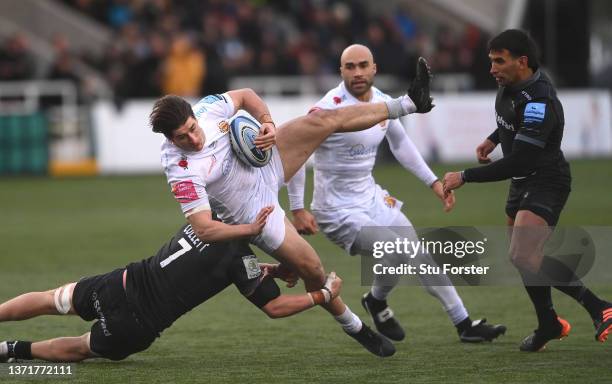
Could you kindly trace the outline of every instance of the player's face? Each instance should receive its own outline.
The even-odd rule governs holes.
[[[490,51],[488,55],[491,63],[491,67],[490,72],[500,86],[508,86],[517,83],[520,79],[519,75],[521,70],[525,65],[525,56],[517,57],[519,58],[513,57],[507,49],[504,49],[500,51]]]
[[[372,60],[368,58],[350,58],[341,64],[341,75],[348,91],[357,98],[366,95],[370,90],[373,84],[373,79],[376,73],[376,64],[372,62]]]
[[[204,145],[204,138],[203,131],[194,118],[190,116],[185,123],[175,130],[173,132],[172,142],[178,147],[186,151],[200,151]]]

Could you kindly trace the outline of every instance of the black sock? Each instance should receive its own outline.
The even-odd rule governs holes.
[[[541,271],[560,285],[555,285],[555,288],[573,298],[585,308],[593,320],[599,319],[601,312],[604,308],[606,303],[600,299],[591,291],[584,286],[580,279],[576,276],[574,272],[562,262],[549,256],[544,256],[542,264]]]
[[[371,311],[375,313],[377,313],[385,309],[388,305],[386,300],[379,300],[374,297],[370,292],[366,297],[366,301],[367,301]]]
[[[472,326],[472,321],[469,316],[457,324],[455,325],[459,333],[461,333],[471,328]]]
[[[551,293],[551,286],[539,286],[529,285],[529,283],[537,280],[537,276],[527,271],[520,271],[525,284],[525,288],[533,304],[538,320],[538,329],[546,328],[553,324],[558,324],[557,315],[553,308]]]
[[[25,360],[32,360],[31,349],[31,342],[25,341],[15,341],[11,342],[8,342],[8,357]]]

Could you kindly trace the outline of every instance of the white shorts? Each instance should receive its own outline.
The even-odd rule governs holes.
[[[259,169],[262,175],[263,185],[259,192],[251,210],[251,218],[247,221],[243,221],[249,223],[254,221],[258,212],[266,206],[275,206],[274,210],[269,216],[261,234],[253,238],[251,242],[265,252],[270,254],[280,247],[285,237],[285,212],[281,207],[278,200],[278,192],[284,184],[284,172],[280,156],[276,147],[272,148],[272,157],[269,164]]]
[[[332,210],[311,210],[314,216],[320,229],[326,236],[326,237],[351,254],[351,249],[359,232],[363,225],[391,226],[396,217],[400,213],[403,202],[392,197],[387,191],[376,185],[374,197],[370,203],[355,207]]]

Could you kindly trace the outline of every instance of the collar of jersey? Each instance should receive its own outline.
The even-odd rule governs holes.
[[[525,88],[539,80],[541,76],[541,72],[539,68],[532,76],[525,80],[507,87],[509,91],[517,91],[525,89]]]

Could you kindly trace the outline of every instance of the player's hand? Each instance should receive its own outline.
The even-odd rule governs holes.
[[[450,172],[445,174],[443,184],[443,189],[445,194],[450,194],[453,190],[457,189],[462,186],[464,182],[460,172]]]
[[[289,288],[296,286],[299,278],[297,273],[293,270],[285,265],[286,264],[277,264],[276,273],[276,277],[287,283],[286,286]]]
[[[254,141],[254,143],[258,149],[265,151],[271,148],[275,145],[276,141],[276,129],[274,123],[270,122],[265,122],[267,123],[262,123],[258,134]]]
[[[292,210],[293,218],[293,224],[299,234],[306,235],[312,235],[317,233],[319,229],[313,214],[308,211],[309,210],[303,209]]]
[[[453,191],[447,192],[445,191],[442,183],[438,180],[431,185],[432,190],[435,194],[442,202],[444,206],[444,212],[450,212],[453,208],[455,204],[455,197]]]
[[[261,209],[259,213],[258,213],[254,222],[250,224],[251,226],[251,236],[259,235],[262,231],[267,221],[268,217],[274,209],[274,206],[268,206]]]
[[[496,144],[491,141],[492,140],[486,139],[476,148],[476,154],[478,162],[482,164],[491,163],[491,159],[487,156],[495,149],[496,145]]]
[[[329,291],[331,293],[331,297],[330,301],[336,298],[340,293],[342,285],[342,279],[338,276],[337,276],[335,272],[332,271],[327,277],[326,279],[325,286]]]

